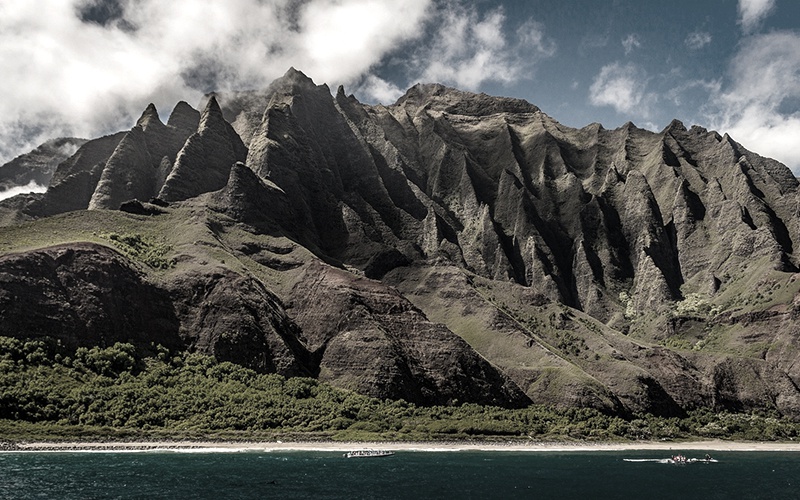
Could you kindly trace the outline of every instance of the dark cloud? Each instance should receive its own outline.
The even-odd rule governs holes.
[[[133,31],[137,28],[125,18],[125,6],[122,0],[90,0],[82,4],[76,5],[76,15],[82,22],[95,24],[104,27],[116,27],[125,31]]]

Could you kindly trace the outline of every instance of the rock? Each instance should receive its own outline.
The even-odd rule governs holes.
[[[144,129],[138,124],[123,138],[106,164],[89,204],[88,209],[118,209],[122,202],[135,198],[145,199],[153,195],[155,187],[156,167],[148,149]]]
[[[181,101],[177,103],[169,117],[167,125],[193,134],[196,131],[200,121],[201,114],[184,101]]]
[[[112,345],[116,342],[130,342],[145,349],[156,343],[172,349],[187,349],[235,362],[259,371],[279,373],[286,376],[308,376],[313,373],[309,354],[298,337],[299,331],[287,318],[273,296],[255,281],[226,272],[221,274],[185,273],[173,278],[166,289],[155,285],[133,268],[127,258],[106,247],[90,244],[73,244],[0,257],[0,323],[5,335],[21,338],[53,336],[69,348]]]
[[[215,356],[218,360],[231,361],[262,372],[277,373],[286,376],[312,376],[319,372],[301,336],[301,332],[286,315],[276,297],[259,282],[251,277],[245,277],[226,271],[207,273],[189,271],[178,274],[170,281],[168,288],[177,316],[180,320],[179,333],[188,348],[194,351]]]
[[[131,199],[147,199],[158,194],[166,177],[167,170],[176,159],[178,148],[186,142],[189,130],[162,124],[154,107],[151,103],[144,112],[134,128],[124,136],[111,156],[106,163],[88,208],[93,209],[117,209],[122,202]],[[192,114],[183,106],[179,106],[179,112],[188,115]],[[185,126],[188,120],[175,119],[180,125]]]
[[[320,361],[320,379],[378,398],[400,398],[422,404],[453,404],[457,401],[508,407],[524,406],[530,402],[517,386],[476,353],[460,338],[442,326],[430,323],[421,312],[394,290],[375,281],[355,276],[314,262],[289,295],[292,305],[289,313],[303,330],[310,348]]]
[[[129,200],[129,201],[122,203],[120,207],[120,211],[138,215],[146,215],[151,216],[166,213],[158,207],[150,203],[143,203],[138,200]]]
[[[69,244],[18,254],[0,256],[0,324],[5,335],[19,338],[53,336],[60,340],[68,348],[112,345],[116,342],[128,342],[147,347],[152,342],[171,348],[181,348],[185,345],[179,336],[179,321],[175,314],[168,294],[151,284],[144,275],[131,267],[125,257],[106,247],[90,244]]]
[[[260,178],[243,163],[237,162],[231,167],[228,181],[224,188],[213,194],[209,207],[225,215],[238,222],[250,225],[256,233],[274,235],[285,234],[300,239],[304,238],[306,232],[285,192],[278,186],[270,181],[266,181]]]

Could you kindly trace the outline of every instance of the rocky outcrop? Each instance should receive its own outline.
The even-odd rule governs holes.
[[[258,177],[254,172],[241,162],[238,162],[231,167],[228,181],[224,188],[213,194],[208,206],[213,210],[217,211],[238,222],[250,226],[252,231],[260,234],[281,235],[288,235],[298,242],[308,239],[308,232],[297,215],[287,194],[273,182]]]
[[[73,244],[0,257],[0,319],[5,335],[23,338],[46,336],[56,337],[68,348],[112,345],[116,342],[131,342],[146,349],[158,344],[173,349],[189,349],[239,363],[260,371],[275,372],[288,376],[311,375],[310,357],[298,336],[299,330],[291,324],[272,295],[259,283],[228,272],[220,274],[184,273],[171,280],[168,288],[162,288],[150,282],[145,275],[135,269],[127,258],[106,247],[88,244]]]
[[[196,131],[201,118],[201,114],[184,101],[180,101],[174,108],[167,121],[167,126],[186,132],[193,133]]]
[[[232,361],[262,372],[278,373],[287,376],[312,376],[318,371],[302,339],[302,332],[287,317],[278,299],[257,280],[227,271],[219,271],[208,273],[190,271],[176,274],[168,285],[168,291],[180,322],[179,333],[189,349],[214,356],[219,360]]]
[[[446,328],[430,323],[397,293],[379,283],[360,280],[319,263],[312,264],[306,273],[319,279],[306,280],[298,287],[293,310],[304,323],[296,325],[286,313],[280,300],[257,279],[220,268],[207,272],[191,269],[174,272],[165,287],[155,285],[125,257],[106,247],[90,244],[72,244],[0,257],[0,322],[6,335],[22,338],[55,337],[67,348],[129,342],[148,350],[157,345],[214,355],[219,360],[232,361],[262,372],[278,373],[287,376],[313,376],[377,397],[400,397],[422,404],[451,404],[458,401],[507,406],[525,406],[529,399],[511,382]],[[344,315],[351,317],[338,333],[317,330],[327,322],[316,322]],[[350,305],[356,299],[364,304],[363,314],[351,314]],[[327,308],[317,308],[322,295],[326,297]]]
[[[95,190],[106,162],[124,137],[124,132],[87,141],[72,156],[60,163],[51,179],[48,189],[42,197],[26,205],[21,211],[28,217],[43,217],[75,210],[86,209]]]
[[[173,168],[178,153],[190,135],[196,133],[201,114],[184,102],[179,102],[175,107],[166,125],[162,123],[154,106],[150,104],[141,116],[134,128],[127,132],[123,132],[89,141],[79,141],[82,145],[67,158],[60,162],[48,179],[50,183],[48,190],[43,196],[0,206],[0,213],[5,211],[9,220],[22,220],[89,208],[118,208],[123,203],[132,199],[146,200],[156,196]]]
[[[168,295],[148,282],[145,276],[131,267],[123,256],[106,247],[89,244],[73,244],[47,248],[33,252],[0,256],[0,321],[5,335],[23,338],[28,337],[54,336],[70,349],[80,346],[107,346],[117,342],[133,342],[138,345],[148,347],[151,342],[173,348],[183,348],[183,343],[178,334],[179,321],[175,315]]]
[[[429,322],[424,314],[393,289],[372,280],[355,277],[351,274],[320,264],[310,265],[289,295],[290,315],[295,318],[305,335],[310,349],[319,361],[319,378],[335,385],[380,398],[400,398],[425,404],[445,405],[468,402],[499,406],[525,406],[531,402],[518,387],[473,350],[460,338],[443,326]]]

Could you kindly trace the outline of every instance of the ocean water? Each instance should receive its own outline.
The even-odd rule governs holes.
[[[656,459],[668,457],[671,452],[444,452],[404,451],[387,458],[345,459],[340,452],[287,451],[193,452],[156,451],[150,452],[0,452],[0,499],[150,499],[157,498],[184,499],[369,499],[378,498],[419,500],[429,498],[463,499],[510,498],[563,499],[781,499],[800,498],[800,453],[746,452],[713,452],[719,462],[679,465],[647,461],[630,462],[623,459]],[[685,451],[687,457],[702,457],[704,453]]]

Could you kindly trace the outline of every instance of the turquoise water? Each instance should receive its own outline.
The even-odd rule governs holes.
[[[800,453],[713,453],[720,463],[676,465],[653,462],[626,462],[623,458],[665,458],[670,452],[523,453],[515,452],[399,452],[390,458],[346,459],[334,452],[248,452],[208,453],[146,452],[130,453],[14,452],[0,453],[0,499],[178,498],[239,499],[262,498],[298,499],[302,498],[337,499],[384,498],[401,499],[450,498],[528,498],[591,499],[595,498],[690,499],[753,499],[800,498]],[[684,455],[701,457],[704,453],[685,451]]]

